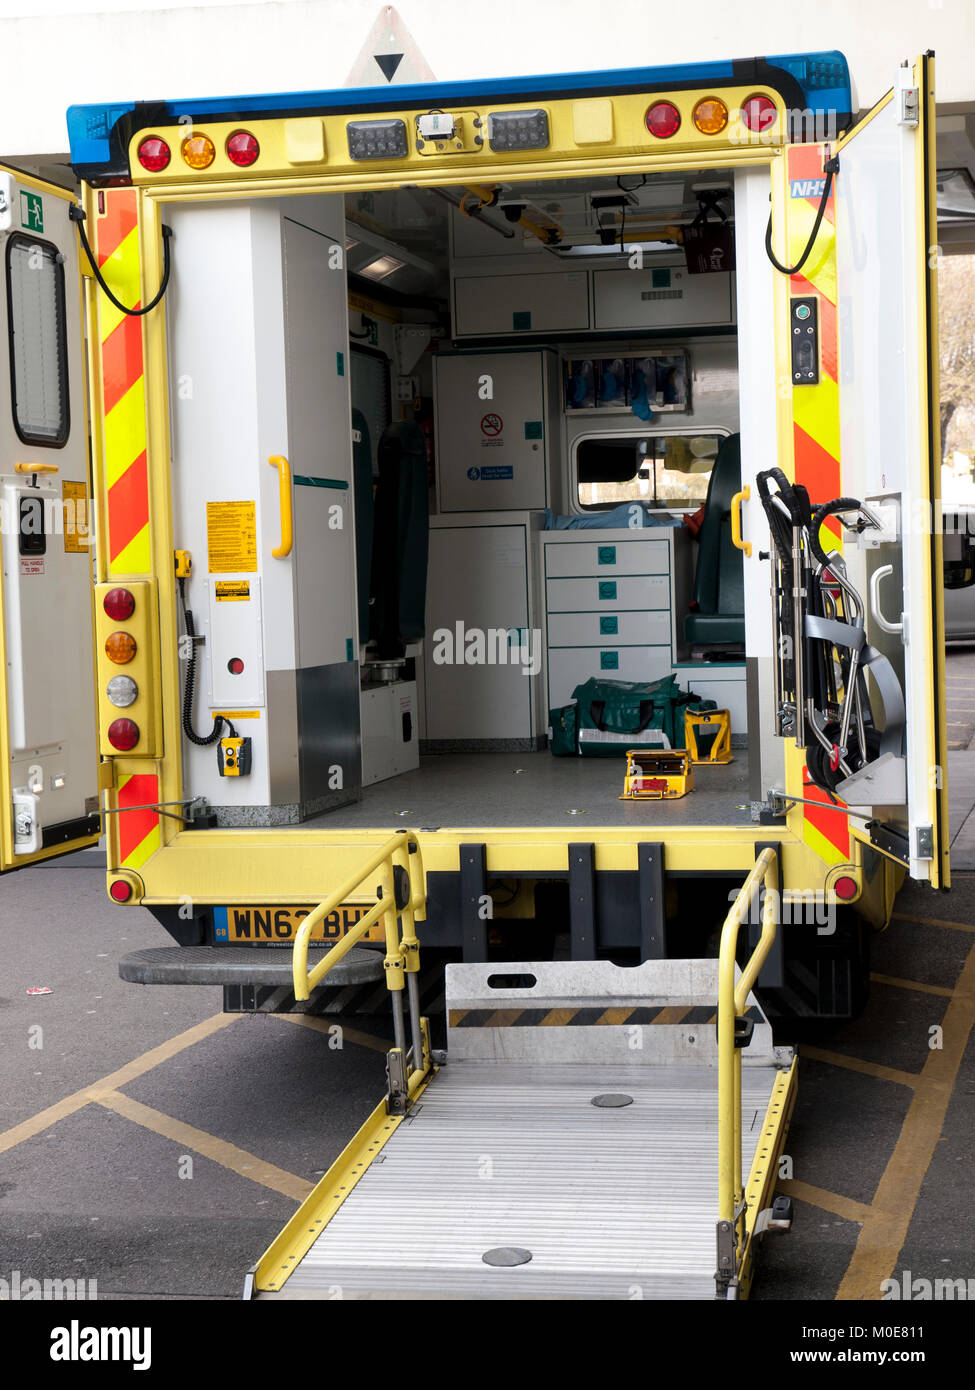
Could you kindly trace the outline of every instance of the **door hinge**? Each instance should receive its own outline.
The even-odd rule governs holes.
[[[916,853],[914,857],[920,860],[930,860],[934,858],[933,825],[920,825],[914,828],[916,848]]]
[[[920,111],[919,88],[915,86],[910,86],[901,89],[899,94],[900,98],[900,111],[897,122],[899,124],[914,127],[919,125]]]

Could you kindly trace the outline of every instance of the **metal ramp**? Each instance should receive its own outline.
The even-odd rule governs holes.
[[[390,1063],[390,1092],[248,1277],[246,1295],[283,1298],[446,1299],[732,1299],[748,1294],[757,1235],[789,1224],[784,1198],[772,1206],[777,1165],[794,1103],[796,1072],[792,1050],[774,1047],[771,1029],[750,989],[775,936],[775,892],[764,893],[761,941],[742,972],[734,963],[738,930],[754,895],[775,884],[776,852],[764,850],[725,922],[720,960],[650,961],[629,969],[601,961],[448,965],[448,1054],[428,1056],[424,1025],[419,1048]],[[407,936],[414,929],[412,897],[404,910]],[[424,1066],[411,1066],[422,1050]]]

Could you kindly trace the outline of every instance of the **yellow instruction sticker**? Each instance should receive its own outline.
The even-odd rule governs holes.
[[[211,712],[214,718],[220,717],[232,721],[251,719],[259,719],[261,716],[260,711],[256,710],[242,711],[233,711],[215,710]]]
[[[89,551],[89,535],[88,502],[86,484],[81,482],[62,480],[63,528],[64,547],[65,553],[80,553]]]
[[[238,580],[234,581],[215,581],[215,595],[216,601],[248,601],[250,597],[250,582],[246,580]]]
[[[210,502],[206,504],[207,522],[208,566],[210,573],[242,571],[257,572],[256,505],[254,501],[240,501]]]

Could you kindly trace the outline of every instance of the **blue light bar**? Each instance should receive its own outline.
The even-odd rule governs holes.
[[[434,109],[522,101],[526,103],[571,96],[580,97],[752,84],[778,91],[787,106],[832,116],[840,129],[851,120],[851,88],[847,61],[841,52],[826,52],[689,64],[363,88],[334,89],[330,91],[228,96],[202,99],[71,106],[67,116],[72,166],[79,177],[95,180],[127,176],[127,143],[137,131],[175,124],[188,116],[195,121],[245,121],[284,115],[331,114],[411,109]]]

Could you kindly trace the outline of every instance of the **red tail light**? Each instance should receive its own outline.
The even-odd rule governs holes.
[[[123,879],[113,880],[108,891],[115,902],[122,903],[127,902],[132,896],[133,890],[131,884]]]
[[[769,129],[775,122],[777,118],[777,111],[774,103],[769,97],[762,95],[753,95],[742,104],[741,111],[742,121],[750,131],[761,132]]]
[[[833,885],[833,890],[837,897],[843,900],[850,900],[857,896],[858,886],[856,880],[849,876],[844,875],[837,878]]]
[[[107,734],[112,747],[120,751],[129,751],[139,742],[140,736],[139,726],[132,720],[128,718],[120,718],[113,721],[109,726]]]
[[[680,111],[669,101],[660,101],[651,106],[646,113],[645,122],[648,131],[657,138],[668,138],[674,135],[680,127],[681,123]]]
[[[229,136],[226,142],[226,152],[229,159],[233,164],[239,167],[248,167],[256,161],[260,152],[259,142],[249,131],[241,130],[235,132]]]
[[[111,620],[119,622],[124,621],[131,617],[135,609],[135,597],[130,591],[124,588],[114,588],[104,595],[103,604],[104,611]]]
[[[143,168],[150,172],[160,172],[168,166],[171,158],[171,151],[165,140],[155,136],[148,136],[141,141],[138,147],[138,159]]]

